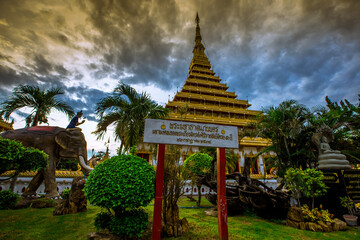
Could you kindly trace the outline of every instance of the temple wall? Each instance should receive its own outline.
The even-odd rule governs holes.
[[[19,177],[17,182],[15,186],[14,192],[20,195],[24,192],[29,183],[32,178],[30,177]],[[57,178],[58,192],[61,193],[65,189],[70,189],[72,184],[73,178]],[[185,184],[183,190],[183,195],[187,196],[192,194],[196,196],[198,194],[198,190],[196,186],[192,186],[189,179]],[[277,186],[277,181],[274,179],[257,179],[263,182],[269,187],[275,189]],[[207,187],[203,185],[200,190],[202,195],[209,194],[215,194],[215,192]],[[10,185],[10,181],[0,181],[0,190],[5,190],[9,189]],[[42,183],[36,193],[40,195],[45,194],[45,187]],[[227,184],[231,185],[236,182],[233,180],[227,180]],[[6,177],[0,177],[0,179],[6,179]]]
[[[21,195],[24,192],[32,178],[33,177],[18,177],[14,190],[14,192]],[[70,189],[72,184],[73,178],[56,178],[56,180],[58,188],[58,192],[61,193],[65,189]],[[5,190],[9,189],[10,185],[10,180],[6,180],[8,181],[0,181],[0,190]],[[42,195],[40,194],[45,194],[45,187],[43,182],[38,189],[36,194]],[[9,178],[7,177],[0,177],[0,180]]]

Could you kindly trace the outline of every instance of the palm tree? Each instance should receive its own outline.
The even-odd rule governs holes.
[[[71,106],[62,101],[57,99],[57,96],[64,94],[61,88],[52,88],[48,90],[41,89],[37,86],[27,85],[21,85],[14,88],[13,92],[9,99],[3,102],[0,106],[0,113],[3,114],[5,113],[4,118],[9,119],[10,115],[16,110],[25,107],[33,108],[30,114],[26,119],[29,125],[33,126],[37,126],[41,122],[47,123],[47,117],[50,113],[52,109],[54,109],[64,113],[70,118],[75,114]]]
[[[278,107],[270,107],[263,110],[264,114],[260,115],[258,121],[255,125],[257,135],[272,140],[272,145],[265,149],[259,154],[272,151],[276,153],[276,156],[274,160],[278,169],[278,175],[282,176],[285,172],[287,168],[301,166],[304,168],[311,165],[311,161],[315,161],[315,156],[312,150],[312,146],[311,137],[313,133],[313,128],[310,121],[314,115],[303,105],[299,104],[294,100],[283,101]]]
[[[98,140],[102,138],[111,124],[115,125],[114,136],[115,134],[115,140],[120,140],[121,143],[119,151],[128,150],[133,146],[137,144],[143,135],[144,132],[145,120],[147,118],[157,119],[166,117],[168,114],[168,110],[152,101],[147,93],[143,92],[138,94],[135,89],[130,86],[123,83],[120,83],[114,90],[110,96],[104,98],[97,104],[96,113],[100,119],[98,123],[97,128],[94,132],[98,136]]]

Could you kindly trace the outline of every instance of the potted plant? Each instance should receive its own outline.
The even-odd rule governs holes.
[[[342,206],[348,209],[350,215],[343,215],[343,217],[348,225],[352,226],[356,226],[357,225],[357,221],[358,217],[353,215],[355,210],[354,207],[354,202],[348,197],[340,197],[340,201]]]

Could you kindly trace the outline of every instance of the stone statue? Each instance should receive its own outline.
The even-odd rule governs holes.
[[[340,152],[341,151],[331,149],[330,145],[329,144],[333,139],[334,138],[332,130],[328,126],[324,125],[320,127],[319,127],[314,135],[313,134],[312,140],[318,148],[319,152],[318,160],[319,164],[318,167],[320,170],[323,169],[350,169],[349,161],[346,160],[346,156]]]

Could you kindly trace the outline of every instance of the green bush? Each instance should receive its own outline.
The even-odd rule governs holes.
[[[24,154],[20,159],[19,163],[18,164],[17,170],[21,172],[31,170],[35,171],[46,167],[48,163],[49,156],[44,152],[38,149],[32,148],[27,148],[24,153]]]
[[[46,167],[48,162],[48,155],[42,151],[37,149],[31,148],[26,148],[20,143],[16,141],[2,138],[0,136],[0,174],[10,170],[14,170],[20,172],[31,170],[35,171],[36,170]]]
[[[187,157],[184,163],[184,173],[187,175],[205,175],[210,174],[212,157],[205,153],[195,153],[188,157]]]
[[[107,212],[101,212],[97,214],[95,220],[94,219],[94,224],[97,230],[102,229],[107,229],[111,224],[112,219],[113,215],[111,213]]]
[[[285,180],[288,187],[294,194],[296,198],[297,196],[299,207],[300,205],[300,201],[299,199],[300,193],[309,198],[312,198],[312,210],[314,207],[314,198],[324,195],[326,192],[327,187],[323,181],[324,177],[322,172],[315,169],[309,169],[303,170],[295,168],[289,168],[286,172],[285,176]]]
[[[117,235],[130,237],[135,236],[139,236],[146,228],[148,224],[148,220],[147,213],[137,208],[148,205],[153,198],[155,193],[155,172],[152,166],[142,158],[132,155],[121,155],[111,158],[96,166],[94,170],[90,173],[85,185],[84,190],[87,198],[91,204],[108,209],[108,212],[98,214],[95,220],[95,226],[99,229],[107,229],[112,233]]]
[[[148,215],[144,210],[140,209],[134,209],[126,211],[125,210],[124,214],[120,215],[120,217],[113,217],[111,222],[109,231],[114,234],[122,236],[129,236],[127,237],[140,236],[145,231],[148,225]]]
[[[13,170],[16,166],[16,164],[23,155],[24,155],[25,149],[22,144],[13,140],[5,139],[1,137],[0,138],[0,174],[10,170]]]
[[[5,191],[0,191],[0,210],[9,209],[14,208],[19,198],[19,195],[15,193],[14,193],[10,190],[3,190]]]
[[[61,194],[62,199],[68,199],[69,197],[69,196],[71,189],[64,189]]]
[[[147,229],[148,223],[148,214],[142,209],[133,209],[131,210],[125,211],[118,217],[116,217],[112,214],[108,212],[102,212],[98,214],[95,219],[95,223],[94,224],[97,229],[108,229],[110,233],[124,237],[129,237],[140,236]]]
[[[155,193],[154,182],[155,184],[155,172],[152,166],[143,159],[139,157],[131,155],[120,155],[111,158],[96,166],[87,179],[84,190],[87,198],[91,204],[102,207],[114,209],[119,207],[124,209],[127,208],[137,208],[143,206],[147,206],[153,198]]]

